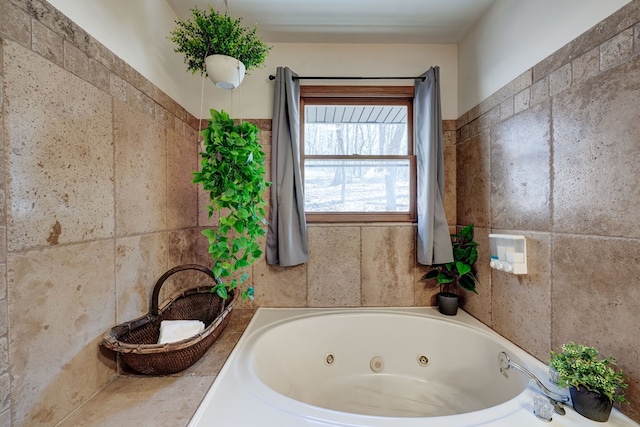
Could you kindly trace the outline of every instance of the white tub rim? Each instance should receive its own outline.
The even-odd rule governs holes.
[[[357,307],[335,308],[261,308],[257,309],[249,324],[189,423],[189,427],[209,426],[212,421],[227,421],[229,425],[256,425],[274,420],[281,427],[318,426],[371,427],[467,427],[472,426],[511,427],[515,425],[539,426],[540,421],[533,414],[532,398],[541,394],[531,381],[523,392],[510,401],[478,412],[491,411],[500,407],[503,417],[493,420],[495,415],[490,416],[488,420],[479,420],[476,412],[452,416],[419,418],[372,417],[339,412],[334,414],[329,410],[312,406],[287,397],[265,387],[281,398],[292,402],[308,411],[301,417],[298,410],[292,411],[288,407],[276,408],[247,391],[244,387],[228,385],[228,377],[235,377],[235,359],[245,348],[247,339],[269,324],[275,325],[287,322],[287,318],[293,319],[306,317],[320,313],[344,312],[348,311],[361,312],[382,312],[434,317],[446,322],[451,322],[467,326],[482,334],[494,335],[509,344],[509,354],[528,368],[543,380],[547,374],[547,366],[461,309],[455,317],[441,315],[435,307]],[[567,416],[554,416],[554,426],[583,427],[586,420],[567,405]],[[636,427],[640,426],[615,408],[607,426]],[[231,405],[226,400],[224,405],[216,405],[216,394],[229,392],[240,397],[237,404]],[[255,405],[251,411],[242,410],[249,404]],[[252,403],[247,399],[255,399]]]

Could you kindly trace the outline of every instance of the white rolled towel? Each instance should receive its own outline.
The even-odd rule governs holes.
[[[160,330],[160,336],[157,344],[163,344],[175,342],[192,337],[200,333],[206,328],[202,321],[194,320],[167,320],[161,321]]]

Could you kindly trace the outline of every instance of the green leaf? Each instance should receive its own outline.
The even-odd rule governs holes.
[[[475,293],[477,293],[475,286],[476,283],[471,276],[462,276],[464,277],[460,277],[458,282],[462,288],[471,291]]]
[[[451,283],[454,281],[453,277],[451,277],[447,275],[442,272],[439,272],[437,278],[438,283],[441,284]]]
[[[463,262],[458,261],[457,263],[456,261],[456,268],[458,272],[459,275],[462,276],[467,274],[472,271],[471,270],[471,266]]]
[[[429,279],[433,279],[438,277],[439,272],[436,268],[430,270],[430,271],[423,275],[422,279],[421,280]]]
[[[249,300],[254,300],[254,289],[253,287],[249,287],[243,292],[242,296],[244,300],[251,299]]]
[[[209,239],[211,240],[215,239],[215,230],[211,229],[206,229],[201,231],[201,233]]]
[[[236,269],[243,268],[250,266],[251,264],[247,261],[243,259],[240,259],[236,262],[235,267]]]
[[[462,228],[459,233],[460,238],[468,240],[472,240],[474,235],[474,226],[475,225],[471,224]]]
[[[212,287],[212,292],[214,292],[221,297],[221,298],[226,299],[228,295],[227,288],[223,285],[225,284],[218,284]]]

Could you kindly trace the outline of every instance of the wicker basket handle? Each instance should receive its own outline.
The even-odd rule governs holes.
[[[151,309],[150,313],[153,317],[159,315],[159,304],[158,300],[161,287],[168,278],[179,271],[190,270],[197,270],[206,274],[217,283],[221,283],[220,279],[215,276],[210,268],[196,264],[183,264],[175,267],[169,270],[159,278],[154,287],[151,298]]]

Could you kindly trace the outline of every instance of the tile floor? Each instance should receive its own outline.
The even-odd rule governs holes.
[[[232,313],[232,317],[225,331],[201,359],[188,369],[175,375],[158,377],[135,375],[122,375],[117,377],[58,425],[57,427],[113,427],[130,426],[179,427],[186,426],[191,418],[254,314],[254,309],[236,309]]]

